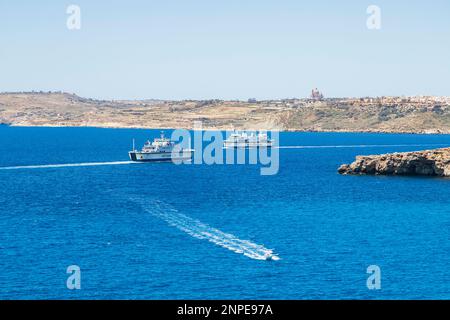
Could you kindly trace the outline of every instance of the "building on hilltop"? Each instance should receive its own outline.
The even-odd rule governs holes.
[[[316,88],[311,91],[310,99],[317,101],[319,101],[323,100],[324,97],[322,93]]]

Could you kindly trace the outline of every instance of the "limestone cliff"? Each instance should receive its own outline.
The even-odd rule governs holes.
[[[390,154],[363,156],[357,156],[355,161],[350,164],[344,164],[337,170],[341,174],[363,174],[386,175],[413,175],[436,176],[450,177],[450,148],[444,148],[440,149],[412,152],[396,153]]]

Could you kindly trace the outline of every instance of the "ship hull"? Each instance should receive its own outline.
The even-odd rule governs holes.
[[[193,151],[191,150],[185,150],[173,157],[172,153],[168,152],[160,153],[153,153],[134,151],[130,151],[129,156],[131,161],[140,162],[166,162],[177,161],[190,160],[192,159]]]
[[[229,143],[225,142],[224,144],[224,148],[247,148],[245,149],[252,148],[270,148],[272,147],[272,143]]]

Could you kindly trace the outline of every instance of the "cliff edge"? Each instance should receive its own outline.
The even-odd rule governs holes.
[[[350,164],[344,164],[337,170],[341,174],[360,174],[383,175],[414,175],[433,176],[450,177],[450,148],[444,148],[440,149],[412,152],[394,153],[390,154],[363,156],[357,156],[355,161]]]

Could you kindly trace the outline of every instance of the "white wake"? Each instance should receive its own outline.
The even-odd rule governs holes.
[[[195,238],[208,241],[222,247],[239,254],[242,254],[252,259],[261,260],[268,260],[267,256],[270,256],[271,260],[281,260],[272,250],[248,240],[243,240],[238,238],[232,234],[225,233],[220,230],[210,226],[196,219],[191,218],[181,213],[172,207],[160,201],[144,201],[140,199],[132,199],[141,204],[144,210],[161,219],[170,225],[182,231]]]
[[[4,167],[0,167],[0,170],[10,170],[31,169],[37,169],[54,168],[75,167],[101,166],[114,165],[122,165],[133,164],[137,162],[127,161],[115,161],[113,162],[95,162],[81,163],[61,164],[57,164],[37,165],[15,166]]]
[[[371,148],[399,147],[431,147],[444,146],[448,146],[448,144],[395,144],[397,145],[391,144],[385,144],[373,145],[370,144],[366,145],[320,145],[314,146],[314,145],[292,146],[279,146],[275,148],[282,149],[310,149],[331,148]]]

